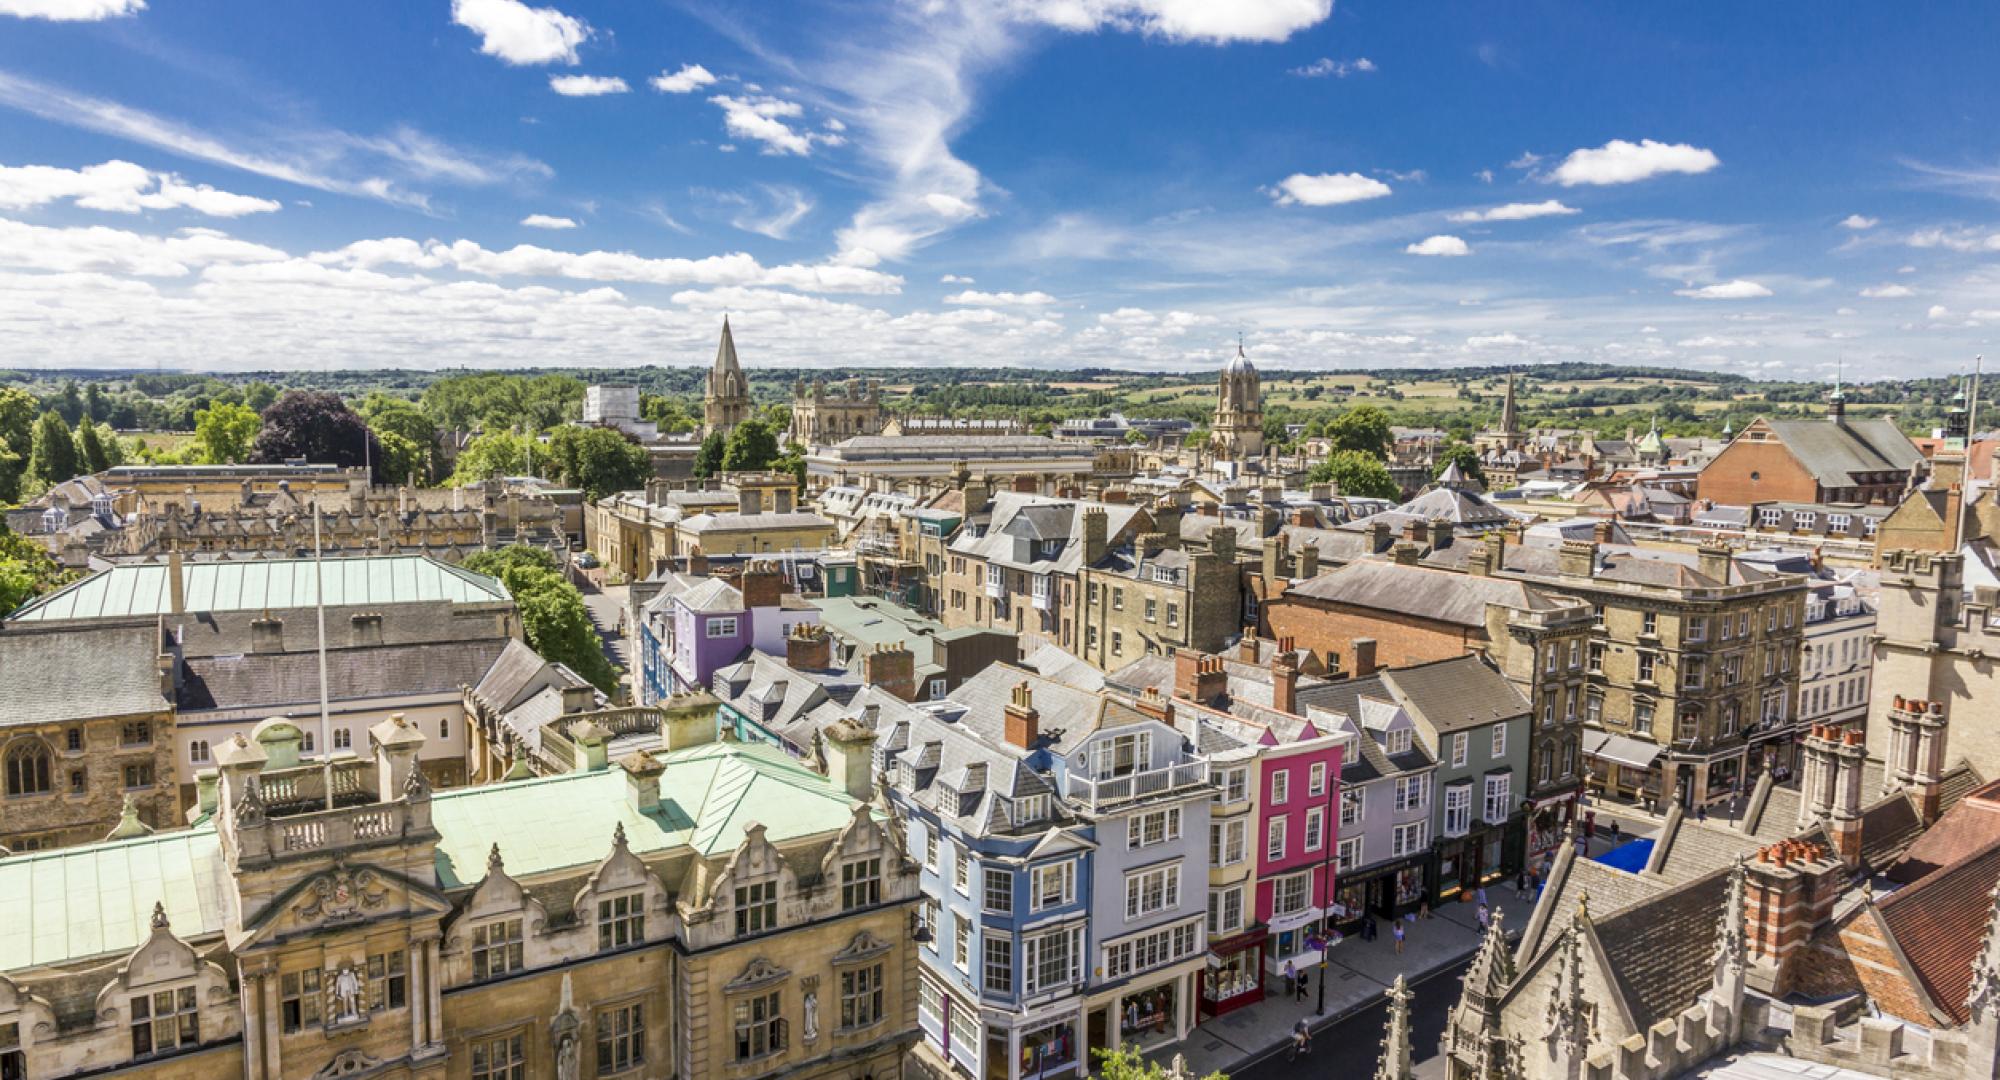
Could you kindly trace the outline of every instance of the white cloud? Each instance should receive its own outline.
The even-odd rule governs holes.
[[[0,166],[0,209],[18,210],[36,207],[60,200],[71,200],[81,208],[120,213],[185,208],[210,216],[230,218],[279,210],[280,202],[230,193],[202,184],[189,184],[173,173],[154,172],[124,160],[113,160],[76,170],[36,165],[14,167]]]
[[[1468,348],[1479,349],[1521,346],[1527,344],[1526,340],[1512,332],[1502,332],[1493,334],[1468,336],[1465,343]]]
[[[947,284],[964,284],[969,285],[974,283],[974,278],[948,273],[940,277],[940,283]]]
[[[1350,62],[1323,57],[1301,67],[1288,69],[1288,73],[1298,77],[1311,78],[1345,78],[1352,74],[1372,73],[1377,70],[1377,65],[1364,56]]]
[[[112,136],[302,186],[420,209],[429,208],[429,196],[409,189],[397,179],[439,180],[474,185],[553,175],[546,164],[520,155],[488,155],[453,147],[413,128],[400,128],[386,135],[372,136],[291,123],[265,139],[282,150],[247,149],[243,145],[113,101],[90,97],[0,71],[0,104],[57,123]]]
[[[1911,247],[1927,249],[1934,248],[1966,253],[2000,251],[2000,232],[1989,233],[1981,229],[1958,228],[1954,229],[1928,228],[1913,233],[1904,241]]]
[[[1450,235],[1433,235],[1419,242],[1411,243],[1404,249],[1407,254],[1423,256],[1437,256],[1452,257],[1469,255],[1472,251],[1463,239]]]
[[[452,0],[452,21],[482,36],[480,52],[512,65],[533,65],[559,62],[574,65],[578,60],[576,47],[592,35],[587,24],[554,8],[533,8],[517,0]]]
[[[528,215],[519,221],[521,225],[534,228],[553,230],[563,230],[576,228],[578,224],[575,220],[565,217],[537,213]]]
[[[6,15],[55,21],[97,21],[136,14],[146,8],[146,0],[0,0],[0,15]]]
[[[1381,181],[1356,173],[1309,174],[1297,173],[1282,180],[1272,189],[1267,189],[1279,205],[1327,206],[1350,203],[1388,196],[1393,190]]]
[[[796,130],[785,122],[803,117],[804,109],[799,103],[768,96],[749,98],[718,94],[709,100],[723,109],[725,127],[732,136],[754,140],[763,144],[765,153],[775,155],[791,154],[803,156],[810,154],[815,145],[837,146],[844,142],[844,137],[836,133],[823,133]]]
[[[143,277],[173,278],[186,276],[201,266],[217,263],[277,261],[287,257],[282,250],[234,239],[208,229],[185,229],[169,236],[152,236],[107,227],[53,228],[0,219],[0,265],[26,269],[62,272],[108,272]]]
[[[1525,220],[1550,216],[1564,216],[1578,214],[1579,210],[1564,204],[1557,200],[1547,200],[1535,203],[1511,203],[1482,210],[1458,212],[1450,215],[1450,220],[1457,222],[1485,222]]]
[[[1057,303],[1057,298],[1043,291],[1032,291],[1023,293],[1009,292],[984,292],[972,290],[965,290],[945,297],[942,302],[952,305],[988,307],[1041,306]]]
[[[1949,315],[1949,311],[1944,305],[1932,305],[1927,312],[1928,319],[1938,319],[1943,318]]]
[[[1713,152],[1687,144],[1670,144],[1646,139],[1636,144],[1625,140],[1613,140],[1599,148],[1574,150],[1551,172],[1550,179],[1564,186],[1620,184],[1634,182],[1669,173],[1700,174],[1718,167],[1721,162]]]
[[[1843,306],[1835,310],[1836,315],[1845,317],[1858,315],[1859,311],[1853,307]]]
[[[621,94],[629,92],[629,87],[623,78],[611,76],[571,75],[567,76],[551,76],[549,80],[551,89],[562,96],[587,97]]]
[[[483,277],[537,277],[674,286],[755,285],[811,292],[876,294],[900,293],[903,278],[865,268],[831,265],[786,265],[766,267],[744,252],[695,259],[646,257],[627,252],[568,252],[524,244],[501,251],[489,250],[470,240],[420,242],[401,237],[359,241],[336,250],[315,253],[309,257],[318,264],[372,269],[386,265],[406,265],[421,269],[450,268]]]
[[[1878,218],[1864,216],[1858,213],[1847,216],[1838,223],[1841,227],[1857,231],[1871,229],[1880,223]]]
[[[1675,295],[1705,300],[1732,300],[1762,298],[1773,295],[1770,289],[1757,282],[1743,279],[1737,279],[1726,282],[1676,290]]]
[[[1907,286],[1899,284],[1884,284],[1864,288],[1859,291],[1859,296],[1872,299],[1903,298],[1914,296],[1914,290]]]
[[[1237,41],[1281,42],[1298,31],[1323,21],[1332,11],[1333,0],[1106,0],[1004,0],[1003,6],[1018,17],[1043,22],[1069,31],[1086,32],[1108,27],[1184,42],[1223,43]]]
[[[685,64],[678,71],[671,73],[663,72],[650,80],[650,85],[660,92],[675,94],[686,94],[715,83],[718,78],[700,64]]]

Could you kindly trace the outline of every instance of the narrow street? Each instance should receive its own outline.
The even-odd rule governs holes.
[[[1231,1080],[1291,1080],[1295,1078],[1366,1077],[1375,1070],[1387,1017],[1386,996],[1363,1008],[1316,1031],[1311,1055],[1289,1060],[1285,1049],[1274,1050],[1231,1073]],[[1470,962],[1469,958],[1432,974],[1412,987],[1414,998],[1411,1005],[1415,1075],[1420,1078],[1444,1077],[1446,1071],[1438,1049],[1450,1008],[1458,999],[1459,981]]]
[[[603,651],[609,662],[628,675],[628,686],[631,665],[626,641],[621,631],[621,617],[627,598],[627,586],[617,585],[598,588],[586,580],[576,580],[592,622],[598,634]]]

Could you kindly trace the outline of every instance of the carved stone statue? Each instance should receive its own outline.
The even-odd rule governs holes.
[[[811,989],[804,994],[804,1040],[809,1043],[817,1039],[819,1032],[818,998],[816,989]]]
[[[579,1080],[579,1057],[577,1040],[573,1037],[565,1037],[558,1047],[556,1054],[556,1080]]]
[[[363,977],[355,967],[348,965],[329,972],[328,991],[333,1019],[337,1022],[359,1019],[362,1014]]]

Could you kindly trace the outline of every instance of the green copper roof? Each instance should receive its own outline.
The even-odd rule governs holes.
[[[455,567],[426,556],[328,557],[322,562],[327,605],[338,607],[434,601],[465,603],[504,601],[510,598],[497,579]],[[189,562],[182,565],[185,612],[208,612],[298,609],[316,604],[316,571],[312,559],[250,559],[226,562]],[[118,565],[46,596],[12,614],[9,621],[57,620],[151,616],[171,612],[171,595],[166,563]]]
[[[153,905],[163,903],[174,932],[185,939],[222,931],[225,906],[220,886],[225,874],[218,837],[212,826],[169,833],[0,858],[0,972],[132,951],[149,936]]]
[[[704,858],[733,851],[742,841],[745,823],[760,822],[773,843],[840,830],[851,817],[847,792],[777,749],[763,744],[713,743],[655,756],[662,766],[660,811],[645,815],[632,806],[625,772],[618,768],[437,792],[432,800],[440,886],[448,889],[474,883],[485,877],[489,849],[498,842],[508,873],[517,878],[599,863],[608,852],[613,831],[622,824],[631,850],[642,856],[685,845]]]

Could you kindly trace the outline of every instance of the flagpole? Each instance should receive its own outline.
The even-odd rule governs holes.
[[[317,652],[320,712],[320,741],[323,765],[323,782],[328,810],[334,809],[334,794],[328,680],[327,672],[326,631],[320,509],[316,499],[314,505],[314,544],[315,598],[318,638]]]

